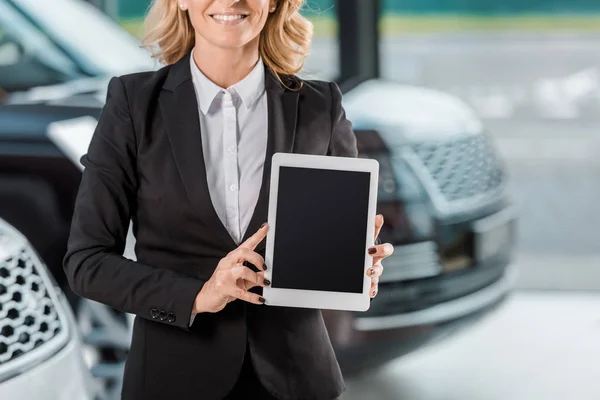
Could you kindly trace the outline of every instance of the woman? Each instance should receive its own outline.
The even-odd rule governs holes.
[[[136,316],[130,351],[124,374],[123,399],[335,399],[344,389],[343,380],[319,310],[265,306],[261,288],[271,283],[264,279],[264,261],[267,209],[271,157],[276,151],[357,157],[356,139],[342,108],[340,91],[335,84],[319,81],[303,81],[293,75],[302,68],[311,38],[311,24],[298,13],[302,0],[155,0],[147,16],[151,27],[144,42],[166,66],[160,70],[112,78],[109,84],[107,100],[87,154],[80,159],[85,168],[76,202],[64,267],[74,292]],[[381,260],[393,252],[391,244],[374,245],[371,296],[376,294],[378,277],[382,274]],[[122,257],[130,218],[137,241],[135,262]],[[384,218],[377,216],[375,232],[377,237]]]

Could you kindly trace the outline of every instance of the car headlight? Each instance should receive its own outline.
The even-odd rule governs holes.
[[[24,236],[4,221],[0,220],[0,382],[19,374],[50,358],[65,346],[69,339],[69,330],[65,312],[45,266]]]

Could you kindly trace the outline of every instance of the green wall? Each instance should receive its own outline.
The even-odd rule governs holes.
[[[121,18],[133,18],[143,16],[149,5],[151,1],[147,0],[119,0],[119,14]]]

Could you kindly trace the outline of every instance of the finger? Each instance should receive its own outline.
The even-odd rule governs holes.
[[[235,298],[244,301],[254,304],[260,305],[265,304],[265,299],[261,296],[257,294],[247,291],[235,285],[229,285],[226,289],[226,293]]]
[[[378,283],[372,283],[370,289],[370,297],[373,298],[377,295],[378,289]]]
[[[374,240],[376,240],[379,234],[384,222],[384,219],[382,214],[377,214],[375,218],[375,227]]]
[[[250,249],[241,247],[240,246],[230,254],[232,261],[233,265],[247,261],[251,263],[260,269],[265,269],[265,263],[264,259],[261,255]]]
[[[265,287],[269,285],[270,281],[266,280],[263,273],[257,273],[242,265],[238,265],[233,267],[231,271],[235,282],[240,279],[244,280],[251,284],[245,286],[249,288],[256,286],[260,286]]]
[[[368,248],[368,252],[370,256],[374,257],[387,257],[394,253],[394,246],[389,243],[382,243],[384,244],[374,245]]]
[[[367,270],[367,275],[372,278],[377,278],[381,276],[383,272],[383,266],[380,264],[376,264]]]
[[[378,264],[376,263],[381,263],[381,261],[388,257],[389,257],[389,255],[385,255],[385,256],[378,257],[374,257],[373,260],[373,265]]]
[[[373,290],[378,288],[379,278],[373,278],[371,282],[371,291],[373,291]]]
[[[393,254],[394,250],[394,246],[389,243],[383,243],[385,244],[371,246],[368,250],[370,256],[373,257],[373,262],[374,264],[385,258],[386,258]]]
[[[242,243],[239,247],[248,248],[246,249],[254,250],[259,243],[266,237],[268,230],[268,224],[265,223],[262,227],[257,230],[253,235],[249,237],[246,241]]]

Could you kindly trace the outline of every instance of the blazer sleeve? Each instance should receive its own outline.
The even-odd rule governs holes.
[[[346,119],[345,111],[342,106],[342,94],[338,85],[334,82],[329,82],[330,87],[332,106],[332,130],[330,142],[327,155],[347,157],[358,157],[357,141],[350,121]]]
[[[79,295],[105,304],[120,311],[131,313],[150,320],[180,327],[188,331],[194,300],[205,282],[155,265],[149,265],[127,259],[123,255],[130,219],[135,206],[137,186],[136,157],[136,140],[124,84],[120,78],[114,76],[109,83],[106,102],[86,154],[81,157],[81,162],[85,168],[76,198],[66,253],[62,264],[71,288]]]

